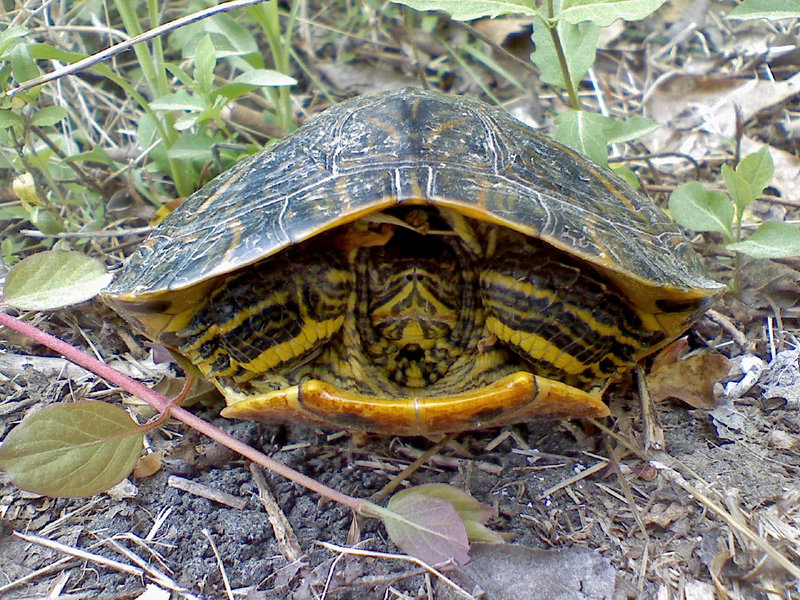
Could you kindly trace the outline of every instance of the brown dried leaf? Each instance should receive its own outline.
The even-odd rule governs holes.
[[[663,366],[677,362],[688,351],[688,338],[684,336],[672,342],[658,352],[653,359],[651,370],[654,371]]]
[[[730,368],[730,360],[722,355],[710,353],[693,357],[671,364],[662,366],[652,372],[647,378],[647,384],[653,401],[659,402],[669,398],[679,399],[696,408],[710,409],[716,405],[712,385],[727,375]]]
[[[782,308],[790,308],[796,305],[800,299],[800,272],[787,265],[770,260],[749,258],[744,260],[740,270],[742,285],[741,301],[751,308],[762,309],[769,309],[775,305]]]
[[[157,452],[152,452],[141,457],[139,459],[132,473],[134,478],[139,479],[152,476],[160,470],[162,466],[163,452],[158,450]]]
[[[529,36],[531,26],[535,19],[528,17],[521,17],[519,18],[509,17],[501,19],[483,19],[474,23],[473,27],[499,45],[503,45],[510,37],[523,34],[527,31]]]
[[[645,524],[654,524],[664,529],[674,522],[689,515],[689,509],[675,502],[668,505],[660,503],[655,503],[644,517]]]
[[[606,557],[588,548],[575,547],[556,550],[535,549],[512,544],[500,545],[476,543],[472,547],[473,560],[469,565],[457,567],[449,576],[467,590],[480,590],[480,599],[491,600],[611,600],[616,597],[617,572]],[[438,581],[435,597],[439,600],[461,600],[465,597]]]
[[[800,437],[797,436],[780,429],[777,429],[770,432],[769,439],[769,443],[774,447],[783,450],[791,450],[800,445]]]

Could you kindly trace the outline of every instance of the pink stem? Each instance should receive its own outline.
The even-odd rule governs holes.
[[[104,363],[92,357],[75,347],[20,320],[0,311],[0,324],[22,334],[62,355],[72,362],[94,373],[108,381],[145,401],[161,413],[168,409],[171,416],[263,467],[329,499],[348,507],[357,512],[362,512],[368,504],[365,500],[354,498],[326,486],[317,481],[274,460],[182,408],[178,407],[169,407],[169,400],[142,384],[128,377]]]

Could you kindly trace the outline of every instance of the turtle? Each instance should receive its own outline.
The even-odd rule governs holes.
[[[723,287],[710,277],[681,229],[651,201],[608,170],[520,122],[503,110],[474,99],[427,90],[408,88],[352,98],[331,107],[285,138],[231,168],[184,201],[145,240],[103,294],[105,301],[144,335],[169,348],[215,385],[225,398],[225,417],[288,422],[399,435],[431,435],[504,425],[531,419],[606,416],[603,390],[641,360],[686,332],[720,294]]]

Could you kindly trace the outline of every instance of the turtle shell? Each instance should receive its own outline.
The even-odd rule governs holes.
[[[523,239],[535,239],[570,257],[574,264],[586,264],[611,283],[642,318],[645,329],[660,332],[662,342],[644,347],[632,360],[655,350],[683,332],[721,292],[722,286],[707,276],[702,263],[676,225],[652,202],[616,176],[572,150],[535,131],[499,109],[465,98],[417,89],[403,89],[349,100],[334,106],[276,144],[235,166],[185,201],[147,239],[104,293],[105,300],[152,339],[165,340],[170,332],[183,331],[211,291],[225,284],[225,277],[329,231],[405,205],[449,212],[470,221],[510,230]],[[563,406],[576,399],[571,386],[543,379],[529,384],[516,379],[495,396],[523,397],[514,388],[545,385]],[[369,407],[378,405],[358,393],[325,390],[328,413],[336,413],[346,401]],[[474,392],[431,401],[444,409],[443,423],[461,409],[452,407],[473,401]],[[420,399],[393,398],[394,404],[419,413]],[[412,428],[386,426],[385,430],[407,432],[442,430],[446,426]],[[281,399],[287,406],[297,400],[297,390]],[[241,400],[237,392],[225,386],[226,397]],[[602,401],[584,414],[601,414]],[[465,418],[459,428],[467,428],[473,421]],[[387,408],[376,419],[390,418]],[[292,410],[277,409],[280,417]]]
[[[502,225],[538,239],[651,290],[650,295],[674,299],[714,296],[722,286],[707,276],[700,260],[677,226],[648,199],[628,186],[624,181],[574,151],[537,132],[501,110],[467,98],[418,89],[403,89],[376,95],[360,97],[337,104],[278,143],[235,166],[189,198],[161,224],[133,256],[105,293],[111,299],[136,300],[182,289],[261,260],[299,242],[360,217],[395,205],[424,203],[448,207],[472,217]]]

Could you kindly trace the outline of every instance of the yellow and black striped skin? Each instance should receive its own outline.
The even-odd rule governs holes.
[[[507,421],[532,402],[537,386],[558,386],[557,401],[570,397],[572,414],[592,408],[590,414],[602,414],[603,406],[591,393],[592,388],[632,367],[638,357],[664,340],[664,331],[647,331],[637,311],[588,265],[544,244],[507,229],[451,217],[465,231],[425,234],[398,228],[384,243],[371,247],[338,250],[335,235],[324,236],[227,277],[174,340],[180,352],[227,393],[240,399],[223,412],[229,416],[275,414],[276,397],[283,403],[288,390],[296,390],[293,410],[320,420],[318,400],[308,391],[324,387],[329,403],[343,402],[325,418],[341,426],[399,433],[435,433],[419,420],[425,418],[425,404],[435,404],[451,412],[461,404],[467,406],[440,426],[452,431]],[[412,423],[385,422],[402,405],[416,406]],[[346,401],[368,406],[377,417],[346,409]],[[450,227],[433,213],[429,216],[441,227]]]
[[[607,171],[495,109],[474,101],[429,91],[405,89],[343,102],[272,147],[221,175],[165,219],[103,295],[107,302],[148,336],[185,354],[222,390],[229,405],[224,415],[311,422],[393,433],[432,433],[496,425],[539,416],[599,416],[607,410],[593,389],[684,332],[724,288],[709,278],[680,230],[654,204]],[[412,221],[408,206],[435,219],[447,235],[423,235],[427,242],[410,241],[395,222],[387,231],[374,224],[383,214]],[[347,245],[340,238],[356,235],[362,241]]]

